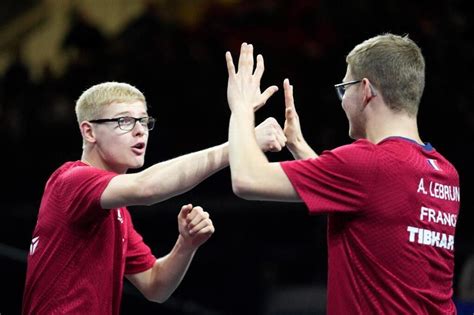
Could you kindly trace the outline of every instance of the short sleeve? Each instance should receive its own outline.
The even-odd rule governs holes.
[[[366,141],[357,141],[352,144],[340,147],[331,151],[324,151],[318,158],[302,160],[282,162],[281,165],[284,171],[297,192],[309,209],[310,213],[321,213],[354,212],[359,211],[363,208],[371,189],[374,177],[375,159],[374,157],[375,151],[374,145]]]
[[[55,192],[57,199],[64,203],[64,208],[66,216],[73,222],[84,223],[89,222],[102,215],[106,214],[103,210],[100,204],[101,195],[113,177],[118,174],[84,165],[73,167],[58,176],[54,182],[55,187],[51,190]]]
[[[129,223],[128,232],[129,230],[127,249],[125,260],[125,274],[133,274],[145,271],[153,267],[156,260],[155,256],[151,252],[150,248],[145,244],[142,237],[135,229],[131,220],[131,217],[127,210],[128,221]]]

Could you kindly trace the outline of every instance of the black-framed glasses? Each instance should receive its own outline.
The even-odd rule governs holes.
[[[352,85],[355,84],[362,82],[362,80],[353,80],[351,81],[345,82],[337,84],[334,85],[335,88],[339,99],[341,102],[347,88]]]
[[[101,119],[89,120],[89,122],[94,123],[98,123],[117,122],[118,126],[121,130],[128,131],[132,131],[138,121],[142,126],[147,128],[148,130],[152,130],[154,127],[156,120],[155,118],[151,117],[142,117],[138,118],[127,116],[123,116],[125,117],[121,117],[106,119]]]

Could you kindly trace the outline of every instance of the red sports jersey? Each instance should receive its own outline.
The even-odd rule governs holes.
[[[423,146],[402,137],[390,137],[377,144],[373,144],[366,140],[359,140],[331,151],[326,151],[316,159],[280,163],[282,167],[311,214],[328,214],[328,290],[327,313],[333,314],[456,314],[453,301],[454,237],[460,201],[459,179],[456,169],[429,144]]]
[[[130,215],[126,208],[103,210],[100,205],[100,197],[111,179],[117,174],[89,166],[79,161],[66,163],[53,173],[46,185],[39,212],[28,259],[26,282],[23,300],[23,314],[119,314],[124,274],[131,274],[145,271],[153,266],[155,258],[133,227]]]

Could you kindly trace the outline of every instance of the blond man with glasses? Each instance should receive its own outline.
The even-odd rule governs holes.
[[[30,248],[23,302],[23,314],[119,314],[124,276],[150,301],[163,302],[172,294],[183,278],[197,250],[214,233],[214,227],[208,213],[200,207],[189,204],[183,205],[177,217],[179,236],[169,255],[156,259],[140,235],[134,228],[128,206],[139,205],[151,205],[188,191],[208,177],[228,165],[228,143],[155,164],[137,173],[126,174],[128,170],[143,167],[150,131],[155,127],[155,119],[149,115],[144,95],[136,88],[126,83],[106,82],[91,87],[80,96],[76,104],[76,115],[83,141],[83,153],[80,160],[65,163],[53,173],[46,184]],[[270,117],[254,130],[263,151],[280,151],[286,140],[282,128]],[[257,94],[253,101],[256,108],[265,102],[269,95]]]

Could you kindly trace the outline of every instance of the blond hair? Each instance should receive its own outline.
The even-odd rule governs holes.
[[[101,118],[100,115],[104,106],[108,105],[115,102],[126,102],[141,101],[146,104],[145,98],[142,92],[130,84],[117,82],[105,82],[93,86],[83,92],[76,102],[75,110],[78,123],[81,124],[81,122],[94,119]]]
[[[356,46],[345,58],[354,79],[358,79],[367,78],[382,95],[383,99],[388,107],[397,112],[404,111],[411,116],[416,116],[425,85],[425,61],[420,49],[415,42],[408,38],[408,35],[402,36],[386,33],[369,39]]]

